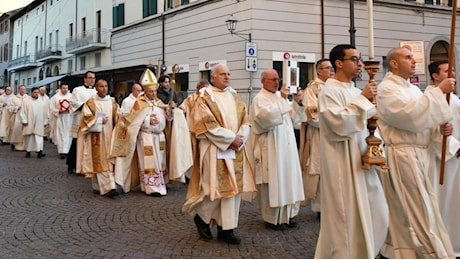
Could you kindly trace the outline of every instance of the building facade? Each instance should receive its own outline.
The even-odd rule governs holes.
[[[29,86],[50,77],[66,75],[65,80],[74,82],[70,85],[81,84],[81,76],[87,70],[95,71],[97,77],[108,80],[113,96],[123,97],[129,94],[131,86],[148,66],[158,73],[169,73],[176,83],[174,88],[186,95],[194,91],[196,83],[202,78],[209,79],[211,69],[217,64],[225,64],[231,69],[231,85],[249,102],[261,87],[260,74],[264,69],[275,68],[287,84],[304,88],[315,75],[314,64],[318,59],[327,57],[331,48],[340,43],[350,43],[352,29],[356,29],[353,39],[364,60],[369,59],[369,10],[365,0],[187,0],[107,0],[93,1],[71,0],[35,0],[13,17],[12,59],[8,66],[11,85],[25,84]],[[387,70],[384,62],[388,51],[392,48],[408,44],[412,47],[418,63],[417,74],[411,79],[423,89],[428,84],[427,65],[432,60],[447,58],[450,30],[451,0],[373,0],[373,46],[374,60],[380,61],[380,70],[376,77],[378,82]],[[231,16],[238,21],[236,29],[231,34],[225,23]],[[357,81],[359,87],[367,82],[367,76],[365,71]],[[456,35],[455,54],[460,44]]]

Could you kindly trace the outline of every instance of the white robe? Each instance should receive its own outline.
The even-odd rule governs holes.
[[[70,134],[71,137],[76,138],[78,137],[78,131],[80,124],[81,116],[80,112],[82,111],[78,110],[88,99],[96,94],[96,92],[95,88],[87,88],[84,86],[81,86],[74,88],[71,94],[71,105],[70,110],[72,117],[72,125],[71,129]]]
[[[366,141],[367,131],[366,127],[367,119],[375,115],[375,107],[367,98],[360,94],[361,90],[355,87],[353,82],[347,83],[329,78],[321,91],[318,99],[320,131],[320,144],[321,168],[322,174],[320,179],[321,199],[321,226],[315,254],[315,258],[375,258],[384,242],[388,227],[388,210],[380,180],[376,169],[362,170],[362,156],[366,151]]]
[[[305,199],[304,194],[302,176],[293,125],[306,120],[304,109],[295,102],[291,105],[288,101],[281,97],[280,92],[272,93],[263,88],[254,98],[250,112],[249,119],[252,125],[248,145],[249,149],[254,152],[249,154],[249,160],[254,171],[256,183],[258,186],[259,209],[265,222],[276,224],[290,223],[290,219],[297,215],[300,207],[300,202]],[[259,186],[267,186],[265,190]]]
[[[69,110],[67,110],[67,105],[71,98],[71,93],[67,92],[64,96],[60,90],[50,99],[50,114],[52,114],[55,119],[55,124],[53,128],[53,136],[51,136],[53,142],[57,145],[57,149],[59,154],[67,154],[70,148],[72,140],[69,134],[72,124],[72,117]]]
[[[9,107],[11,106],[12,100],[16,98],[16,96],[12,93],[9,95],[4,94],[0,96],[0,104],[1,116],[2,114],[0,121],[0,139],[4,142],[10,142],[12,126],[12,115],[14,115],[11,111],[10,113]]]
[[[43,137],[45,134],[45,125],[48,123],[47,118],[47,111],[45,111],[44,101],[40,98],[35,99],[30,96],[25,99],[23,103],[22,108],[19,112],[20,119],[22,124],[28,124],[23,126],[24,144],[24,149],[28,152],[38,152],[43,150]]]
[[[48,122],[49,122],[49,114],[50,100],[49,96],[45,94],[43,96],[39,94],[39,98],[41,99],[44,106],[44,112],[46,113],[47,121]],[[47,125],[45,128],[45,135],[46,137],[50,137],[51,131],[50,125],[48,123]]]
[[[136,97],[131,93],[129,96],[124,99],[123,100],[120,108],[120,112],[124,115],[129,114],[136,100]]]
[[[308,146],[308,156],[306,159],[305,165],[302,164],[304,185],[305,195],[307,199],[310,199],[311,209],[315,212],[320,212],[321,207],[320,204],[320,191],[319,187],[320,169],[320,135],[319,128],[318,105],[318,96],[325,83],[325,82],[318,78],[312,81],[303,92],[302,101],[307,115],[306,130],[306,134],[304,137],[305,143],[304,145]]]
[[[9,108],[11,113],[12,111],[12,115],[14,118],[13,122],[11,138],[10,142],[15,145],[15,150],[21,151],[24,150],[24,146],[23,131],[22,133],[23,127],[19,114],[19,112],[21,109],[24,100],[30,96],[26,94],[22,95],[18,94],[17,94],[15,99],[12,100],[12,104]]]
[[[384,254],[385,256],[399,258],[455,258],[451,243],[440,214],[438,204],[430,182],[429,165],[435,158],[428,148],[433,141],[433,134],[439,125],[452,119],[451,109],[445,100],[445,96],[440,89],[436,88],[428,90],[423,94],[418,87],[411,84],[403,78],[388,72],[382,82],[378,85],[377,106],[379,120],[377,122],[381,135],[385,143],[387,151],[388,165],[390,169],[389,174],[381,175],[390,211],[390,229],[391,243],[386,244],[394,248],[394,253]]]
[[[431,146],[436,157],[435,163],[432,162],[430,170],[429,172],[434,191],[438,200],[441,216],[448,232],[453,246],[456,257],[460,257],[460,224],[459,220],[460,214],[460,158],[455,156],[460,147],[460,98],[453,94],[450,94],[450,105],[454,119],[450,122],[454,126],[452,135],[447,138],[447,146],[443,185],[440,184],[440,175],[441,153],[442,135],[438,134],[435,140],[437,145]],[[428,86],[426,89],[427,91],[435,86]]]

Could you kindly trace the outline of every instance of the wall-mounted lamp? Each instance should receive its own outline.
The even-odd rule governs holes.
[[[232,13],[227,19],[225,22],[226,22],[227,28],[229,32],[233,35],[236,35],[241,38],[250,42],[252,41],[252,37],[251,33],[245,34],[237,33],[235,32],[238,21],[233,15]],[[243,37],[243,35],[247,35],[249,37],[247,38]]]

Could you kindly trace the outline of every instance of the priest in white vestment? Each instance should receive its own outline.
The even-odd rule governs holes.
[[[142,87],[140,84],[136,83],[135,82],[132,86],[132,90],[129,96],[124,99],[123,100],[120,108],[120,112],[124,115],[125,115],[129,114],[137,98],[142,91]]]
[[[4,144],[9,144],[11,136],[12,128],[12,116],[13,114],[9,109],[12,103],[12,100],[16,98],[12,91],[12,87],[8,85],[5,89],[4,93],[0,97],[0,108],[2,116],[1,115],[0,124],[0,141]]]
[[[113,161],[110,155],[110,148],[113,130],[119,111],[119,107],[114,98],[108,96],[108,86],[107,81],[101,79],[96,82],[96,88],[97,94],[84,103],[81,113],[81,122],[78,135],[79,143],[79,152],[77,164],[77,172],[83,173],[88,178],[92,178],[92,187],[94,192],[99,192],[100,195],[108,194],[109,198],[114,198],[118,196],[113,170]]]
[[[206,240],[213,239],[209,224],[216,223],[218,230],[217,239],[232,244],[241,244],[241,239],[234,234],[234,230],[238,225],[239,212],[242,192],[256,192],[253,173],[248,161],[245,143],[249,135],[250,127],[245,105],[240,99],[235,90],[229,86],[230,82],[230,73],[227,66],[220,64],[214,67],[211,73],[211,86],[204,88],[191,113],[191,126],[190,131],[194,133],[199,142],[198,147],[199,156],[195,157],[193,169],[183,210],[193,216],[200,238]]]
[[[45,127],[48,123],[47,116],[47,112],[45,109],[44,101],[40,98],[39,89],[35,87],[31,89],[31,95],[25,99],[23,103],[22,108],[19,112],[21,122],[23,126],[24,144],[24,148],[26,152],[26,158],[30,157],[31,152],[37,152],[37,159],[46,156],[43,152],[44,143]]]
[[[11,106],[8,108],[12,114],[12,131],[10,143],[11,143],[11,149],[19,151],[24,151],[23,126],[21,120],[19,111],[21,110],[23,102],[29,95],[25,92],[27,92],[25,85],[21,85],[19,88],[19,92],[16,96],[16,98],[12,100]]]
[[[430,169],[429,174],[430,174],[431,182],[439,204],[440,213],[445,225],[446,229],[449,234],[456,258],[460,258],[460,224],[459,220],[460,216],[460,157],[460,100],[458,96],[450,92],[450,101],[449,105],[452,111],[453,120],[449,122],[453,125],[453,134],[447,138],[447,147],[443,183],[444,184],[440,184],[440,176],[441,154],[442,135],[437,133],[436,145],[431,146],[436,157],[436,161],[431,161],[431,166],[435,169]],[[444,81],[448,81],[448,70],[449,66],[447,60],[439,60],[428,64],[429,72],[434,85],[428,86],[424,91],[429,90],[438,86]],[[455,73],[451,76],[455,79]]]
[[[302,103],[305,108],[307,118],[306,122],[302,123],[300,131],[300,139],[299,150],[301,162],[301,167],[303,175],[305,197],[306,197],[305,203],[310,203],[310,208],[320,216],[320,191],[319,187],[320,169],[320,135],[319,128],[318,105],[318,96],[327,79],[333,77],[335,73],[329,59],[322,59],[316,62],[316,68],[317,78],[308,84],[308,85],[302,93]]]
[[[320,179],[321,199],[321,221],[319,237],[314,258],[365,258],[372,259],[376,257],[386,238],[388,227],[388,210],[378,172],[376,168],[366,170],[362,168],[362,156],[366,153],[367,119],[375,115],[375,107],[370,100],[376,93],[376,83],[369,83],[361,90],[354,85],[353,78],[358,76],[363,66],[360,53],[352,45],[336,45],[331,51],[329,58],[336,73],[334,78],[329,78],[319,94],[318,101],[320,132],[320,153],[322,174]]]
[[[377,99],[378,119],[377,123],[387,151],[389,174],[381,174],[390,211],[390,226],[389,231],[391,239],[387,241],[385,248],[382,252],[384,256],[392,258],[455,258],[449,235],[446,230],[440,213],[438,203],[430,181],[430,165],[435,158],[429,147],[437,137],[439,126],[452,120],[453,116],[444,94],[452,92],[454,88],[455,79],[448,79],[448,84],[443,84],[422,93],[420,89],[409,82],[409,78],[414,74],[416,62],[410,50],[406,48],[395,48],[388,53],[387,58],[390,70],[379,85]]]
[[[66,83],[61,83],[57,93],[50,99],[50,112],[55,120],[55,125],[52,132],[54,132],[52,139],[56,146],[61,159],[65,159],[67,155],[70,148],[72,138],[68,135],[71,129],[72,123],[72,117],[70,114],[70,104],[71,94]]]
[[[93,88],[96,78],[94,72],[90,71],[86,71],[84,79],[84,85],[77,87],[72,90],[70,104],[70,113],[72,117],[72,125],[71,130],[69,134],[72,139],[72,143],[67,156],[66,161],[68,168],[67,170],[69,174],[76,173],[80,175],[81,173],[75,170],[77,167],[76,162],[81,160],[81,158],[77,158],[81,151],[78,147],[79,142],[78,137],[78,133],[80,125],[81,117],[81,110],[84,104],[88,99],[96,94],[96,90]]]
[[[47,115],[47,121],[49,122],[49,107],[50,99],[48,95],[47,94],[47,90],[45,86],[39,88],[39,97],[42,101],[45,107],[46,117]],[[45,138],[49,138],[50,137],[51,129],[49,123],[48,123],[46,127],[45,128]]]
[[[261,73],[261,80],[263,87],[253,100],[249,116],[251,127],[250,136],[248,142],[248,148],[253,152],[249,154],[249,160],[254,171],[257,188],[257,197],[259,204],[259,210],[267,227],[277,230],[282,230],[288,227],[295,227],[297,223],[294,218],[298,214],[301,202],[305,199],[303,187],[302,175],[293,125],[307,120],[304,108],[297,103],[301,101],[301,93],[293,94],[292,106],[287,99],[290,89],[284,85],[278,92],[279,78],[276,70],[270,69]]]

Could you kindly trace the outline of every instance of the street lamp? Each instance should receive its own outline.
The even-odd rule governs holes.
[[[250,42],[252,41],[252,37],[251,33],[245,34],[237,33],[235,32],[238,21],[233,15],[232,13],[227,19],[225,22],[226,22],[227,28],[229,32],[233,35],[236,35],[241,38]],[[243,35],[247,35],[248,37],[248,39],[242,36]]]

